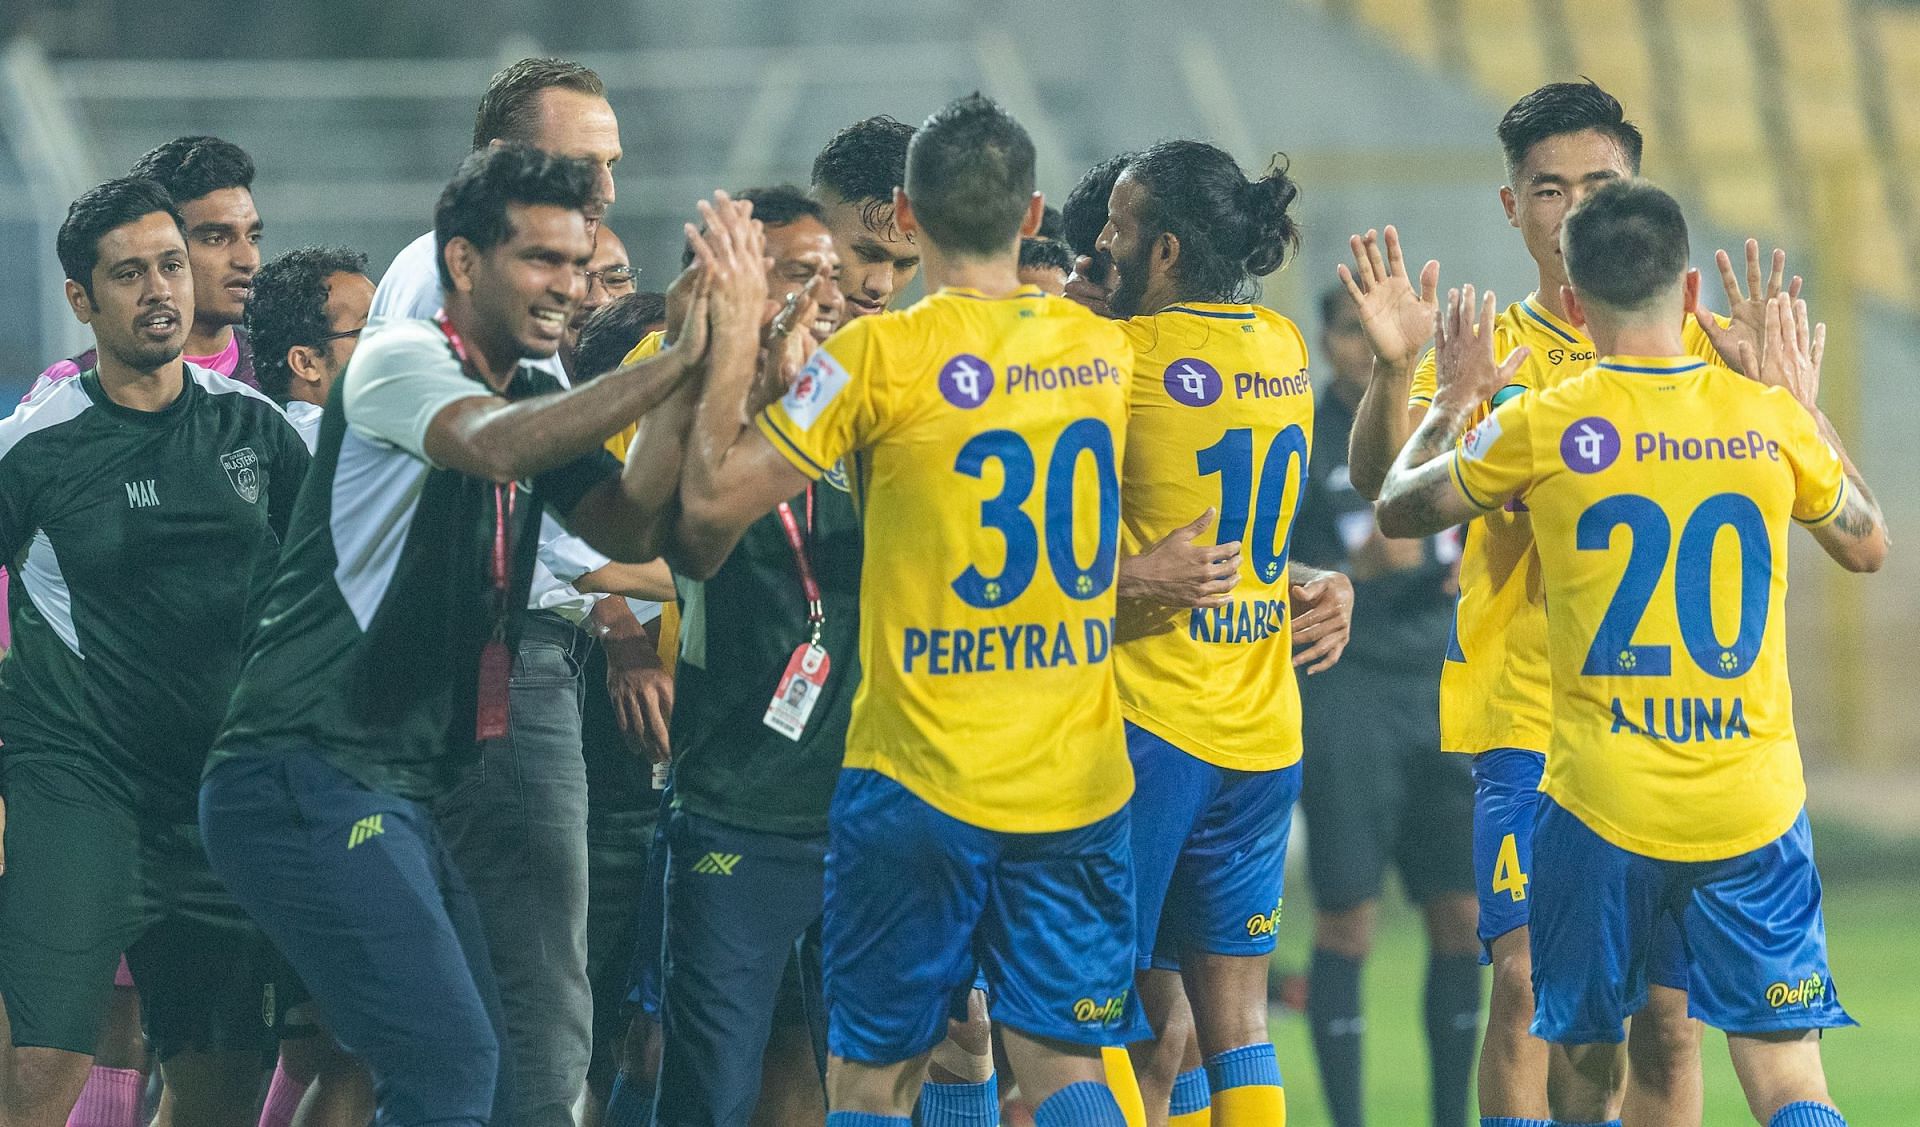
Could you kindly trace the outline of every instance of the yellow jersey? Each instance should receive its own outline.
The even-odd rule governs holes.
[[[784,398],[756,418],[760,431],[796,468],[817,479],[844,457],[865,530],[860,632],[863,679],[854,700],[845,764],[890,776],[933,807],[971,825],[1002,832],[1052,832],[1086,826],[1119,810],[1133,792],[1111,665],[1120,504],[1117,461],[1125,439],[1132,351],[1117,325],[1030,286],[997,300],[966,289],[943,289],[905,310],[862,317],[833,335],[812,357]]]
[[[1494,511],[1510,496],[1526,504],[1544,579],[1553,690],[1554,733],[1541,789],[1605,839],[1636,854],[1674,861],[1709,861],[1735,856],[1777,839],[1796,819],[1805,799],[1788,676],[1784,617],[1790,520],[1817,526],[1838,514],[1846,486],[1841,460],[1791,395],[1700,359],[1616,356],[1550,390],[1507,401],[1464,437],[1451,457],[1454,484],[1475,506]]]
[[[1547,653],[1547,628],[1537,556],[1532,552],[1530,527],[1523,506],[1514,503],[1467,525],[1459,568],[1459,600],[1441,674],[1440,711],[1441,746],[1444,751],[1475,754],[1501,747],[1546,752],[1552,732],[1552,689]],[[1530,296],[1502,311],[1495,323],[1495,355],[1502,359],[1519,346],[1532,350],[1508,386],[1475,416],[1475,423],[1497,404],[1522,391],[1542,391],[1585,371],[1595,362],[1592,341]],[[1434,359],[1430,351],[1413,377],[1408,401],[1416,406],[1430,403],[1436,387]],[[1684,328],[1688,353],[1714,364],[1721,360],[1704,332],[1690,316]]]
[[[1274,311],[1251,305],[1188,303],[1121,324],[1135,351],[1130,420],[1122,476],[1122,553],[1135,555],[1213,506],[1219,517],[1204,541],[1243,543],[1240,579],[1228,604],[1217,609],[1169,608],[1128,601],[1120,607],[1115,665],[1124,718],[1206,762],[1236,770],[1261,771],[1289,767],[1301,757],[1300,702],[1292,661],[1288,560],[1291,530],[1307,477],[1314,408],[1305,341],[1294,323]]]

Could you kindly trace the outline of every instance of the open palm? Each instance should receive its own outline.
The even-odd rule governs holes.
[[[1428,261],[1420,273],[1418,291],[1407,271],[1397,232],[1391,224],[1384,229],[1384,241],[1375,229],[1349,239],[1355,266],[1351,270],[1343,263],[1336,269],[1357,306],[1365,334],[1378,362],[1397,368],[1412,369],[1431,335],[1438,310],[1438,261]]]

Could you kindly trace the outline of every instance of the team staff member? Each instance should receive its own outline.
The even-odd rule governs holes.
[[[1463,551],[1455,629],[1440,679],[1442,749],[1475,757],[1475,882],[1480,901],[1478,933],[1494,972],[1478,1085],[1481,1115],[1495,1123],[1544,1117],[1547,1046],[1527,1032],[1533,1011],[1529,936],[1532,829],[1540,801],[1538,787],[1552,724],[1545,610],[1527,514],[1518,507],[1470,523]],[[1616,99],[1591,82],[1547,84],[1514,103],[1498,125],[1508,181],[1499,192],[1509,222],[1520,231],[1539,278],[1534,293],[1505,310],[1497,324],[1501,354],[1524,345],[1531,352],[1499,399],[1546,388],[1585,370],[1593,344],[1568,318],[1560,295],[1567,278],[1558,235],[1568,209],[1600,187],[1637,175],[1643,139]],[[1417,292],[1406,270],[1396,232],[1387,230],[1383,247],[1373,233],[1351,239],[1356,269],[1342,268],[1376,356],[1372,380],[1358,408],[1349,451],[1352,480],[1363,497],[1376,495],[1387,467],[1426,411],[1434,389],[1433,364],[1419,359],[1434,324],[1438,264],[1424,267]],[[1636,1021],[1628,1052],[1626,1111],[1629,1118],[1662,1123],[1697,1123],[1701,1117],[1700,1024],[1689,1017],[1677,946],[1671,937],[1662,947],[1646,1014]],[[1685,328],[1688,351],[1713,363],[1733,354],[1735,340],[1756,341],[1761,307],[1757,245],[1748,246],[1752,299],[1742,298],[1728,264],[1721,265],[1733,311],[1730,324],[1698,310]],[[1768,294],[1780,289],[1785,255],[1776,252]]]
[[[893,219],[923,253],[934,294],[905,312],[856,321],[815,354],[784,397],[743,427],[751,378],[706,383],[681,477],[676,573],[711,576],[751,523],[850,455],[852,484],[871,528],[863,568],[860,687],[831,818],[825,945],[830,1034],[829,1123],[837,1127],[906,1124],[928,1053],[944,1038],[949,1008],[983,963],[1012,1066],[1043,1124],[1122,1124],[1120,1109],[1104,1082],[1098,1046],[1138,1029],[1130,997],[1132,871],[1126,848],[1128,772],[1108,661],[1129,349],[1117,329],[1016,281],[1018,238],[1037,229],[1042,203],[1033,189],[1033,147],[1022,127],[978,94],[943,107],[915,133]],[[1049,523],[1045,565],[1028,498]]]
[[[1530,513],[1546,591],[1555,724],[1535,838],[1535,1034],[1555,1045],[1548,1095],[1555,1124],[1608,1120],[1621,1025],[1646,1002],[1650,956],[1663,926],[1679,930],[1694,1010],[1727,1035],[1733,1062],[1755,1119],[1772,1127],[1843,1125],[1828,1093],[1819,1054],[1819,1030],[1851,1024],[1832,983],[1792,711],[1784,620],[1790,528],[1800,522],[1844,568],[1877,571],[1888,549],[1881,511],[1815,402],[1825,328],[1809,329],[1805,305],[1782,293],[1766,304],[1760,348],[1740,347],[1750,379],[1692,355],[1682,339],[1699,294],[1679,205],[1657,187],[1636,181],[1602,187],[1570,212],[1562,229],[1568,315],[1591,332],[1599,362],[1549,390],[1509,400],[1459,438],[1486,399],[1511,379],[1522,354],[1496,363],[1493,295],[1475,320],[1473,288],[1451,294],[1437,331],[1438,379],[1431,411],[1391,469],[1381,497],[1380,523],[1390,536],[1423,535],[1519,498]]]
[[[0,558],[19,561],[11,606],[14,646],[0,666],[0,818],[6,850],[0,886],[0,991],[7,1028],[0,1071],[0,1120],[21,1127],[59,1127],[83,1087],[122,951],[131,966],[146,1024],[182,1124],[252,1125],[258,1092],[271,949],[210,871],[193,818],[197,780],[235,681],[240,653],[308,466],[308,453],[280,411],[254,389],[181,360],[193,314],[194,286],[184,226],[164,189],[142,177],[104,183],[75,200],[57,238],[71,310],[94,331],[97,368],[42,387],[0,425]]]
[[[1346,460],[1354,409],[1367,387],[1372,358],[1358,309],[1343,286],[1323,292],[1321,351],[1333,373],[1316,399],[1313,457],[1293,541],[1295,559],[1348,572],[1355,580],[1353,636],[1338,667],[1300,683],[1305,761],[1300,807],[1309,824],[1308,873],[1315,913],[1307,1012],[1323,1088],[1335,1127],[1364,1125],[1362,1065],[1365,1026],[1360,977],[1372,944],[1385,871],[1393,865],[1409,898],[1422,909],[1429,947],[1424,1003],[1433,1127],[1464,1127],[1478,1033],[1481,984],[1472,865],[1473,782],[1468,758],[1440,752],[1438,676],[1450,631],[1459,536],[1455,529],[1424,541],[1388,541],[1375,527],[1372,504],[1353,490]]]
[[[1140,991],[1162,1049],[1178,1063],[1186,1048],[1185,1023],[1168,1032],[1174,995],[1188,995],[1215,1123],[1228,1127],[1285,1123],[1280,1073],[1266,1030],[1266,977],[1278,919],[1285,854],[1300,777],[1299,707],[1293,645],[1310,644],[1297,660],[1316,672],[1339,660],[1353,600],[1348,578],[1289,562],[1290,534],[1305,482],[1314,414],[1305,343],[1292,321],[1246,301],[1257,277],[1278,269],[1299,239],[1289,208],[1299,189],[1281,166],[1250,182],[1224,150],[1198,141],[1161,143],[1129,160],[1112,189],[1107,226],[1098,240],[1118,278],[1110,303],[1136,353],[1129,437],[1122,477],[1123,552],[1132,557],[1174,535],[1203,534],[1212,515],[1220,593],[1199,606],[1123,577],[1115,663],[1127,743],[1138,785],[1132,803]],[[1146,1068],[1149,1114],[1158,1117],[1176,1083],[1171,1069]]]
[[[588,596],[555,573],[546,560],[563,561],[562,570],[577,576],[611,562],[547,520],[512,663],[513,702],[506,736],[483,745],[480,761],[436,809],[452,853],[477,899],[507,1021],[506,1041],[518,1082],[513,1117],[516,1127],[568,1127],[591,1060],[592,1000],[586,965],[588,901],[587,784],[580,714],[584,686],[579,674],[594,631],[639,632],[640,625],[624,600]],[[591,164],[594,182],[585,213],[590,238],[595,240],[616,193],[612,170],[622,157],[618,123],[599,75],[576,61],[527,57],[493,74],[476,110],[471,151],[515,142]],[[428,231],[399,253],[379,283],[371,313],[377,318],[431,319],[446,301],[434,232]],[[533,366],[569,386],[563,358],[557,353],[533,359]]]
[[[325,401],[365,329],[374,292],[364,254],[336,247],[306,247],[285,253],[264,265],[257,274],[247,313],[247,332],[259,350],[256,367],[261,390],[281,406],[311,451],[316,444]]]
[[[167,191],[187,226],[187,243],[194,280],[194,318],[185,345],[185,361],[255,387],[251,343],[242,327],[254,273],[260,268],[263,226],[251,193],[256,168],[249,155],[236,144],[208,136],[187,136],[170,141],[144,154],[128,174],[156,181]],[[71,378],[97,365],[97,353],[90,349],[77,357],[56,363],[43,372],[36,384]]]
[[[652,466],[634,459],[622,476],[600,443],[665,398],[703,350],[711,305],[715,374],[735,359],[750,369],[761,296],[706,270],[683,347],[562,394],[522,362],[556,352],[593,249],[584,215],[594,196],[593,166],[513,145],[473,153],[439,199],[435,221],[448,309],[433,321],[389,320],[368,331],[325,411],[313,485],[292,533],[203,787],[200,815],[216,871],[270,933],[319,1000],[340,1042],[372,1068],[382,1122],[476,1124],[507,1117],[512,1093],[500,1085],[499,1012],[475,904],[426,813],[484,742],[505,732],[515,608],[525,605],[541,510],[548,502],[603,551],[638,560],[654,555],[643,518]]]

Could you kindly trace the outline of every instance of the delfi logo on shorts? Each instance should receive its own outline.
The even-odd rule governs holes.
[[[1246,926],[1249,937],[1254,938],[1276,934],[1282,911],[1283,900],[1269,913],[1254,915],[1247,920]]]
[[[1124,1016],[1128,992],[1124,991],[1119,995],[1107,998],[1104,1002],[1098,1002],[1090,997],[1082,998],[1075,1003],[1073,1009],[1073,1017],[1076,1022],[1109,1025],[1116,1023]]]
[[[1216,401],[1223,391],[1224,382],[1217,369],[1203,359],[1189,357],[1175,360],[1167,366],[1162,381],[1169,396],[1178,402],[1191,407],[1205,407]]]
[[[994,374],[992,366],[980,357],[969,354],[959,354],[950,359],[940,370],[938,382],[942,395],[954,406],[963,409],[973,409],[984,403],[994,387]]]
[[[1612,465],[1621,452],[1621,441],[1618,431],[1609,420],[1596,416],[1574,420],[1563,434],[1560,446],[1563,460],[1571,471],[1582,473],[1596,473]]]
[[[1792,985],[1784,981],[1772,983],[1766,990],[1766,1001],[1769,1006],[1776,1009],[1792,1006],[1810,1007],[1825,1000],[1828,982],[1817,972]]]

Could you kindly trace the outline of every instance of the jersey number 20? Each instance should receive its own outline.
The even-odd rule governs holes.
[[[1750,496],[1723,492],[1705,499],[1685,521],[1673,562],[1675,610],[1682,640],[1695,665],[1711,676],[1726,679],[1745,674],[1759,654],[1769,616],[1772,548],[1764,517]],[[1626,526],[1632,539],[1627,564],[1582,667],[1587,676],[1668,676],[1673,665],[1669,645],[1634,644],[1633,638],[1668,564],[1672,533],[1668,515],[1651,499],[1637,494],[1622,494],[1600,500],[1582,513],[1576,525],[1576,544],[1580,550],[1607,550],[1615,527]],[[1720,530],[1733,530],[1740,554],[1740,607],[1737,634],[1731,643],[1722,644],[1712,618],[1712,565]]]
[[[1111,429],[1099,419],[1082,418],[1064,427],[1047,460],[1043,513],[1046,554],[1054,580],[1068,597],[1085,601],[1109,589],[1115,573],[1119,522],[1119,488]],[[958,451],[953,470],[970,478],[982,478],[988,461],[1001,463],[1001,492],[980,504],[981,526],[998,532],[1005,542],[1004,566],[990,577],[971,564],[950,585],[967,605],[989,609],[1010,603],[1026,591],[1034,579],[1040,552],[1039,531],[1023,507],[1036,485],[1036,453],[1025,437],[1013,430],[997,429],[975,435]],[[1098,493],[1098,539],[1093,559],[1083,567],[1075,552],[1075,481],[1082,456],[1092,457]]]

